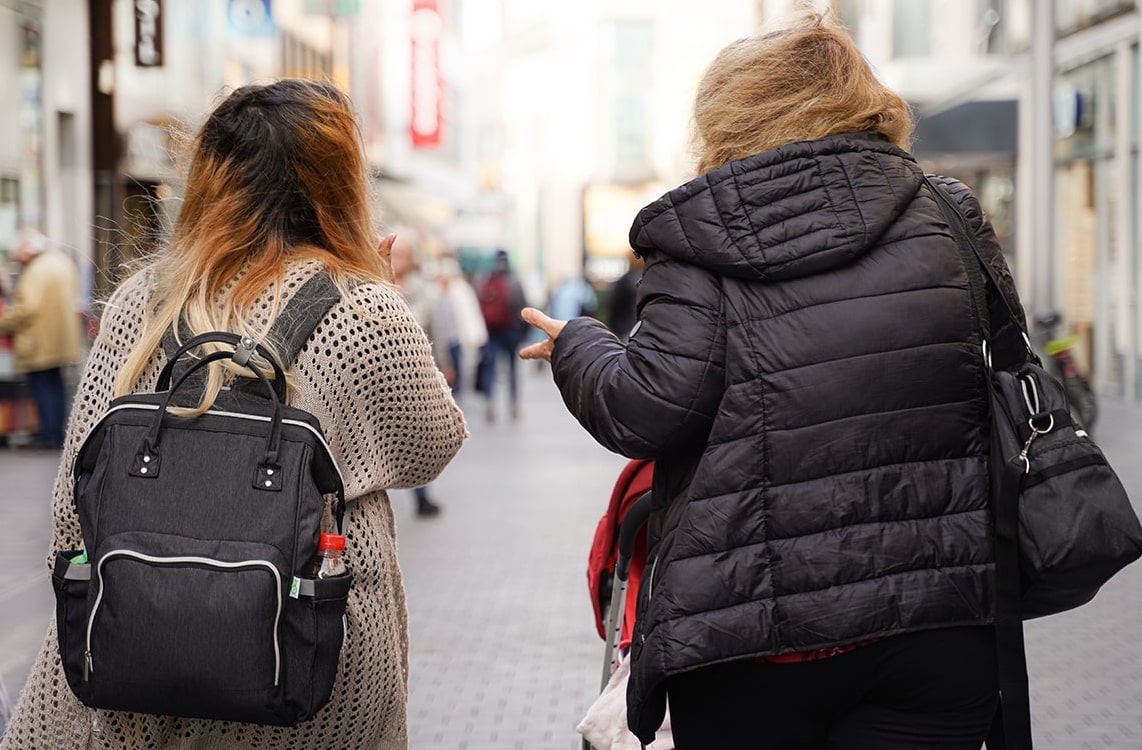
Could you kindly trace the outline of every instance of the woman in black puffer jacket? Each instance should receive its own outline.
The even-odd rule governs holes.
[[[638,296],[639,322],[626,347],[596,321],[580,318],[565,324],[528,309],[524,317],[551,337],[521,353],[526,358],[548,358],[567,407],[599,442],[623,456],[657,458],[647,569],[640,590],[628,703],[631,730],[648,743],[663,717],[667,693],[677,748],[980,749],[997,705],[992,541],[988,497],[987,391],[969,283],[958,249],[913,157],[906,151],[912,124],[906,103],[880,83],[847,34],[815,15],[786,30],[734,43],[718,54],[699,87],[694,108],[699,175],[640,211],[630,233],[632,248],[647,261]],[[1021,310],[995,235],[968,188],[944,179],[968,216],[1014,310]],[[1006,330],[993,332],[999,354],[1024,351]]]

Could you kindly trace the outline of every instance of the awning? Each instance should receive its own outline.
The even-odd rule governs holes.
[[[961,153],[989,153],[1014,158],[1017,151],[1017,118],[1018,108],[1016,100],[994,100],[965,102],[928,116],[924,114],[922,106],[916,106],[918,118],[912,152],[918,157],[932,157],[937,155]]]

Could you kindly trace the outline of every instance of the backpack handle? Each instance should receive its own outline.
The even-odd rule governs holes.
[[[196,335],[181,345],[168,359],[159,376],[155,391],[173,390],[177,388],[177,381],[174,389],[170,387],[175,365],[180,358],[204,343],[225,343],[236,347],[234,352],[217,352],[223,356],[215,357],[211,356],[198,361],[187,369],[184,375],[197,370],[208,362],[226,358],[233,359],[258,374],[262,374],[259,369],[249,364],[247,355],[247,362],[239,359],[239,352],[252,349],[269,363],[275,373],[272,384],[266,383],[274,392],[278,400],[283,403],[286,401],[286,382],[284,372],[271,352],[251,339],[227,332],[214,332]]]
[[[265,385],[273,405],[273,414],[270,420],[270,431],[265,454],[257,466],[253,479],[253,486],[258,489],[273,490],[280,489],[281,485],[278,457],[282,419],[278,385],[284,390],[284,377],[279,366],[269,357],[278,379],[272,383],[260,369],[249,363],[249,357],[254,348],[240,341],[235,352],[219,351],[213,352],[196,361],[182,373],[168,389],[141,447],[131,473],[143,477],[158,477],[161,459],[158,449],[162,424],[175,393],[196,371],[212,362],[225,359],[232,359],[243,364]],[[213,340],[226,334],[205,334],[189,341],[183,348],[197,346],[197,339]],[[176,361],[172,359],[164,370],[168,382],[171,375],[165,371]]]

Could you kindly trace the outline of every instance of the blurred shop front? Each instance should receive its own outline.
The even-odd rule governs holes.
[[[39,8],[30,4],[18,4],[15,8],[0,3],[0,77],[5,83],[0,89],[0,102],[6,114],[0,121],[0,266],[9,258],[22,226],[43,227],[43,167],[42,163],[43,129],[41,103],[43,93],[40,18]]]
[[[652,180],[632,183],[597,183],[586,186],[583,191],[582,203],[583,221],[583,266],[585,279],[597,288],[608,287],[627,271],[632,252],[629,242],[629,231],[636,215],[645,206],[663,195],[671,187],[660,181]]]
[[[1012,99],[989,101],[968,101],[938,112],[926,114],[923,105],[916,106],[918,115],[913,152],[926,172],[939,174],[957,179],[971,187],[978,197],[997,234],[1009,265],[1015,270],[1014,215],[1014,198],[1017,146],[1018,103]]]
[[[1142,397],[1142,347],[1140,251],[1139,212],[1142,207],[1138,162],[1140,106],[1139,45],[1142,21],[1135,2],[1105,1],[1099,2],[1059,2],[1054,111],[1055,138],[1055,241],[1053,250],[1053,300],[1063,316],[1065,328],[1079,337],[1078,355],[1080,367],[1090,372],[1097,391],[1132,401]],[[1101,12],[1075,15],[1074,7],[1091,5]]]
[[[1108,91],[1100,91],[1104,82],[1113,83],[1113,58],[1106,57],[1062,74],[1057,78],[1055,102],[1055,243],[1053,265],[1055,270],[1053,296],[1057,307],[1064,312],[1066,327],[1078,336],[1077,354],[1082,367],[1096,376],[1101,386],[1120,390],[1121,372],[1115,357],[1107,357],[1108,334],[1116,327],[1116,321],[1106,316],[1110,308],[1117,306],[1118,298],[1108,299],[1107,294],[1117,297],[1099,281],[1109,266],[1113,265],[1125,248],[1111,242],[1114,215],[1119,209],[1108,188],[1118,167],[1113,148],[1114,121],[1108,108],[1111,98]]]
[[[920,104],[914,151],[925,170],[959,178],[974,188],[996,230],[1016,278],[1024,285],[1044,263],[1050,267],[1049,299],[1062,318],[1058,335],[1073,334],[1078,338],[1074,352],[1079,368],[1102,394],[1134,401],[1142,398],[1142,241],[1139,225],[1142,203],[1138,150],[1142,79],[1139,72],[1139,42],[1142,37],[1142,13],[1134,0],[1055,0],[1054,93],[1052,108],[1054,135],[1054,216],[1031,216],[1027,184],[1044,177],[1021,165],[1019,149],[1029,123],[1019,121],[1018,110],[1029,102],[1029,90],[1016,72],[1011,79],[1019,90],[1016,100],[966,101],[939,111],[926,112]],[[1016,257],[1016,227],[1026,230],[1041,220],[1051,222],[1054,240],[1050,247],[1030,247]],[[1015,35],[1008,43],[1012,53],[1026,55],[1030,38]],[[1041,346],[1046,332],[1031,324]],[[1030,7],[1030,0],[1012,0],[1009,5]]]
[[[173,155],[177,149],[171,134],[179,128],[173,117],[162,116],[148,120],[135,122],[125,129],[123,160],[120,167],[118,226],[114,228],[115,240],[96,248],[96,266],[104,272],[100,282],[110,285],[98,291],[105,294],[131,272],[132,266],[140,259],[146,257],[162,246],[177,214],[177,202],[172,199],[182,188]]]

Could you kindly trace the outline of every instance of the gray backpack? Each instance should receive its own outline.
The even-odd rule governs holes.
[[[197,335],[170,352],[155,392],[118,397],[84,441],[74,464],[75,503],[86,549],[59,552],[53,570],[60,654],[68,683],[81,702],[93,708],[286,726],[308,720],[330,699],[344,633],[343,617],[352,575],[316,580],[309,576],[327,495],[336,495],[335,518],[340,529],[344,511],[343,481],[315,416],[285,404],[284,366],[253,340],[222,332]],[[285,343],[290,363],[338,295],[329,278],[320,274],[302,287],[280,315],[270,335]],[[167,406],[189,403],[208,363],[225,358],[249,368],[258,379],[239,378],[206,413],[191,418],[168,413]],[[206,356],[186,356],[207,341],[230,345]],[[276,375],[272,381],[249,363],[255,353],[268,362]]]

